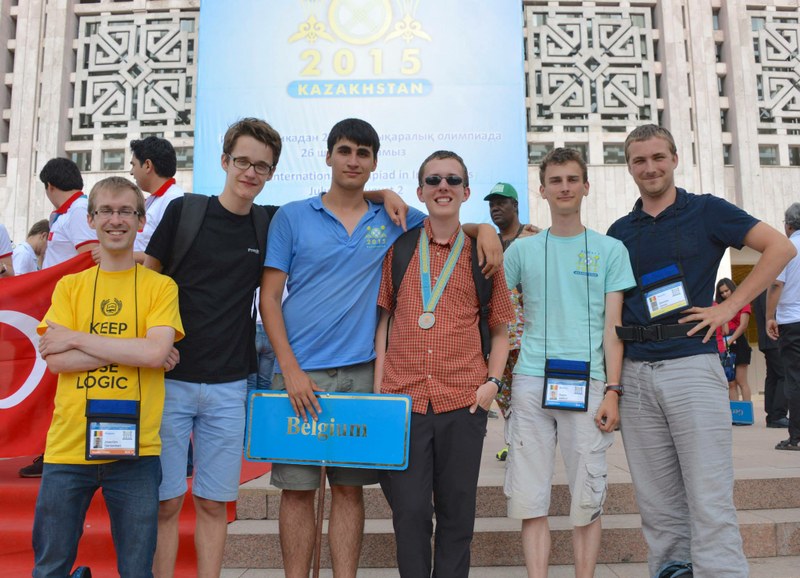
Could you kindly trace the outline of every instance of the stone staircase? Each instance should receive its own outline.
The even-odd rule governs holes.
[[[783,430],[771,430],[757,426],[733,429],[736,471],[735,498],[746,557],[760,561],[800,555],[800,453],[773,451],[774,444],[787,435]],[[502,442],[502,420],[490,420],[478,490],[477,515],[472,551],[473,576],[492,575],[524,575],[519,521],[506,519],[506,502],[502,489],[504,465],[493,457]],[[237,507],[237,521],[229,526],[223,567],[231,569],[282,568],[277,523],[280,493],[268,485],[268,475],[242,486]],[[620,436],[609,453],[609,489],[603,519],[603,535],[598,563],[602,565],[628,565],[640,567],[637,576],[646,576],[645,562],[647,551]],[[365,487],[366,521],[360,568],[395,568],[394,541],[389,509],[378,486]],[[555,475],[550,514],[552,541],[550,565],[572,565],[571,528],[568,521],[569,495],[563,467],[559,466]],[[765,571],[764,576],[800,578],[800,564],[795,564],[796,574]],[[331,567],[326,543],[324,539],[322,568]],[[496,568],[501,574],[490,573],[488,568]],[[503,574],[500,567],[508,567],[508,574]],[[276,574],[259,573],[253,575],[264,576]]]

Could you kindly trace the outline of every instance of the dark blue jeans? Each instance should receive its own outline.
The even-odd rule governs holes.
[[[33,546],[35,558],[33,578],[65,578],[69,576],[74,565],[88,507],[96,490],[101,487],[111,522],[111,531],[117,555],[120,578],[151,578],[156,542],[158,518],[158,488],[162,477],[159,456],[146,456],[135,460],[122,460],[100,465],[72,465],[45,463],[35,513],[33,532]],[[91,567],[91,560],[84,560],[80,563]]]
[[[275,360],[275,354],[266,334],[263,324],[257,322],[255,343],[256,347],[258,368],[257,373],[249,374],[247,378],[247,394],[256,389],[263,390],[269,390],[273,379]]]

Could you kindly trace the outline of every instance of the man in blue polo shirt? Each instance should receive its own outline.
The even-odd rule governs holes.
[[[695,578],[747,578],[748,571],[734,509],[731,421],[726,381],[716,353],[714,331],[765,289],[796,252],[785,236],[725,200],[711,195],[694,195],[676,187],[673,179],[678,160],[674,139],[667,130],[651,124],[636,128],[626,138],[625,151],[628,169],[641,193],[632,211],[611,225],[608,234],[623,241],[629,252],[637,286],[625,292],[620,336],[625,342],[622,382],[626,394],[619,400],[622,434],[648,546],[650,575],[655,577],[663,566],[674,561],[692,561]],[[727,248],[747,246],[762,254],[756,266],[728,300],[711,308],[717,269]]]
[[[331,188],[323,195],[283,205],[271,222],[265,269],[261,284],[261,316],[278,359],[272,389],[286,390],[297,417],[316,419],[321,410],[314,391],[340,391],[373,392],[374,338],[378,317],[377,301],[383,257],[403,231],[384,208],[365,199],[364,187],[376,167],[380,140],[373,126],[361,119],[346,119],[334,125],[328,136],[326,162],[331,169]],[[314,495],[319,483],[319,467],[288,464],[273,464],[271,483],[282,489],[279,525],[285,575],[290,578],[309,575],[314,542]],[[329,537],[334,574],[338,577],[355,578],[360,553],[364,519],[362,485],[378,482],[374,470],[339,468],[327,468],[332,493]],[[478,250],[489,241],[495,251],[484,272],[502,263],[502,249],[493,228],[483,224]],[[408,228],[421,227],[425,215],[411,207],[406,218]],[[479,227],[464,225],[465,234],[475,237]],[[284,285],[289,289],[287,298],[281,307]]]

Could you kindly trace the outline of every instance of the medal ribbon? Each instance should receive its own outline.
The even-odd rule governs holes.
[[[435,286],[431,290],[430,267],[430,255],[429,240],[424,227],[421,232],[419,249],[420,267],[420,274],[423,308],[425,312],[433,312],[451,276],[464,244],[464,233],[460,229]]]

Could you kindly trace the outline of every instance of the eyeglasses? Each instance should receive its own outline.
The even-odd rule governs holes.
[[[424,182],[429,185],[434,186],[438,186],[441,182],[444,179],[448,185],[453,186],[457,186],[462,184],[464,180],[461,176],[451,175],[444,177],[437,175],[430,175],[424,178]]]
[[[249,161],[249,159],[242,157],[234,157],[228,153],[229,158],[237,169],[244,171],[248,170],[252,166],[258,175],[268,175],[275,169],[275,165],[271,165],[265,162],[261,162],[253,163]]]
[[[106,207],[103,207],[93,212],[94,216],[104,219],[110,219],[115,214],[119,215],[120,218],[125,219],[131,219],[139,216],[139,212],[131,208],[127,207],[117,210]]]

